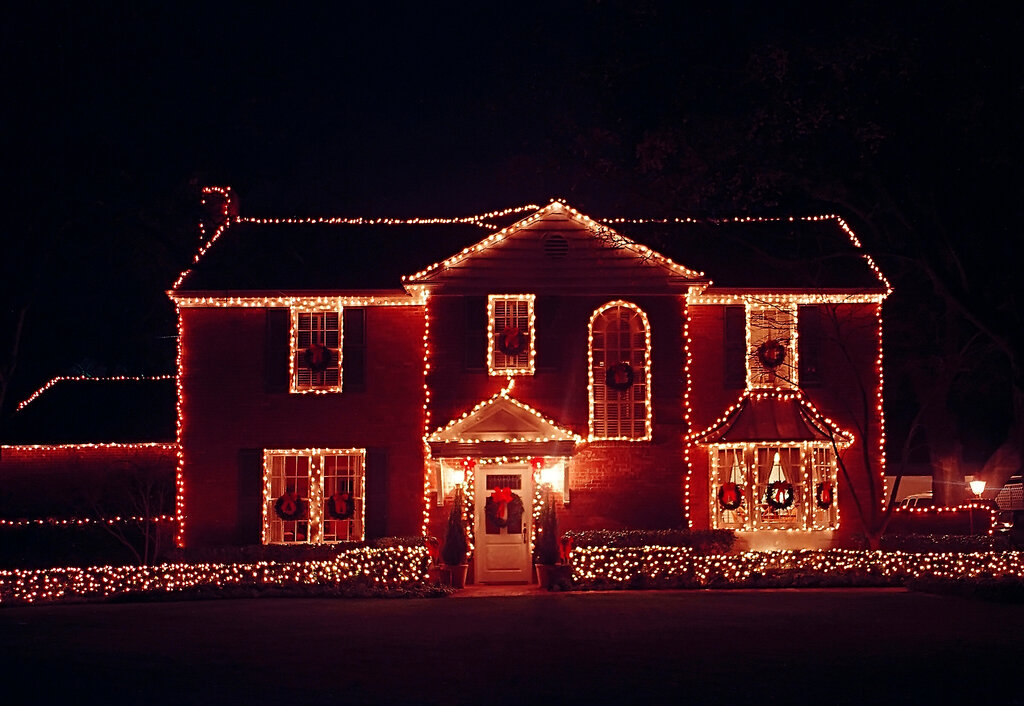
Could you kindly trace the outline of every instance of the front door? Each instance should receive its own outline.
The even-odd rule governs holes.
[[[478,468],[476,475],[474,528],[476,544],[475,557],[475,581],[480,582],[530,582],[532,565],[530,553],[530,540],[532,528],[532,503],[533,495],[532,472],[527,464],[508,464],[504,465],[488,465]]]

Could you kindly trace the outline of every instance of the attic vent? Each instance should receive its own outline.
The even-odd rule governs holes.
[[[555,260],[561,260],[567,257],[569,249],[569,244],[566,238],[559,234],[549,234],[543,238],[542,242],[545,255],[549,258]]]

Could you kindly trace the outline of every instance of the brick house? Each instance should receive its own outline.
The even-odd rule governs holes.
[[[561,528],[733,528],[752,538],[784,535],[811,546],[856,531],[856,502],[880,503],[884,461],[881,398],[881,307],[890,287],[841,218],[595,221],[561,202],[461,219],[268,219],[239,217],[230,189],[208,189],[207,195],[219,217],[204,226],[205,243],[169,293],[178,310],[178,543],[190,547],[263,543],[324,543],[390,535],[442,535],[456,485],[464,488],[474,545],[473,572],[477,581],[529,580],[531,530],[542,483],[552,485]]]

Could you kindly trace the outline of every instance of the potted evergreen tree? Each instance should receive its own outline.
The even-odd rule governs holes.
[[[469,543],[465,521],[463,491],[461,486],[457,486],[454,499],[454,504],[449,515],[446,538],[441,557],[451,577],[451,586],[458,588],[464,588],[468,567],[467,555]]]
[[[561,547],[558,536],[558,525],[553,493],[549,484],[542,489],[542,505],[539,515],[536,531],[533,558],[537,572],[538,583],[541,587],[549,589],[565,589],[571,587],[571,567]]]

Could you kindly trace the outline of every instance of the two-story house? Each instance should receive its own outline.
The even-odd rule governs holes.
[[[890,287],[841,218],[594,220],[561,202],[459,219],[246,218],[238,215],[228,189],[208,189],[221,217],[208,225],[196,261],[168,293],[178,309],[178,543],[183,546],[264,543],[327,543],[387,535],[442,534],[455,487],[462,486],[471,518],[476,581],[529,580],[533,520],[542,484],[552,484],[562,528],[732,528],[756,537],[784,531],[808,544],[826,543],[842,531],[856,532],[857,503],[880,503],[884,460],[881,400],[881,305]]]

